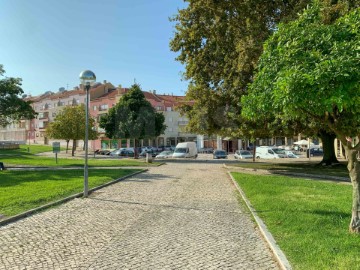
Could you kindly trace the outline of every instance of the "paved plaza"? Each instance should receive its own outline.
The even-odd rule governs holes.
[[[77,199],[0,228],[0,269],[156,269],[279,269],[269,249],[260,235],[248,212],[240,201],[239,196],[229,177],[220,163],[206,162],[169,162],[168,164],[151,168],[146,172],[95,192],[88,199]]]

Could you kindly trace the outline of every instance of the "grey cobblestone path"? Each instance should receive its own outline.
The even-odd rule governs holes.
[[[141,174],[98,191],[86,199],[76,199],[63,205],[48,210],[12,224],[0,228],[0,269],[156,269],[278,269],[277,265],[247,212],[238,204],[236,191],[225,172],[219,164],[172,163],[160,167],[152,168],[146,173]]]

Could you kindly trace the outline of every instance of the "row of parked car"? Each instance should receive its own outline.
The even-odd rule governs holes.
[[[95,151],[95,154],[102,155],[107,155],[115,157],[118,156],[129,157],[133,157],[135,153],[135,149],[132,147],[128,148],[121,148],[113,150],[103,149],[99,149]],[[150,153],[154,157],[160,153],[164,151],[174,151],[175,147],[173,146],[162,146],[156,147],[150,146],[146,146],[144,147],[140,147],[137,149],[139,154],[139,156],[141,156],[145,157],[147,153]]]
[[[292,151],[274,147],[265,146],[261,146],[256,148],[255,158],[260,159],[267,159],[288,158],[300,158],[297,154]],[[253,152],[248,150],[237,150],[234,154],[234,159],[253,159]],[[308,149],[306,154],[308,158],[310,156],[312,157],[315,156],[323,156],[323,150],[320,148],[311,148],[313,149]],[[223,150],[215,150],[213,153],[213,158],[216,159],[224,158],[228,158],[227,152]]]

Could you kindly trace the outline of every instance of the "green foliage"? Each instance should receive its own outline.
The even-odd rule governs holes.
[[[360,10],[356,9],[332,24],[326,24],[322,22],[320,5],[316,4],[307,10],[297,21],[280,25],[278,31],[265,43],[264,52],[260,59],[258,71],[253,82],[250,86],[248,95],[242,98],[243,110],[243,115],[248,118],[260,120],[274,114],[289,120],[299,119],[305,121],[314,123],[318,126],[332,130],[341,140],[346,136],[355,136],[360,134],[360,107],[358,106],[360,99],[360,74],[359,70],[360,62],[360,23]]]
[[[180,10],[172,20],[176,22],[176,32],[170,43],[171,50],[179,53],[177,60],[185,65],[184,79],[191,81],[186,96],[194,102],[191,106],[182,107],[182,111],[189,119],[189,127],[191,131],[202,134],[217,134],[222,135],[262,137],[262,136],[292,134],[304,128],[303,121],[285,121],[275,114],[270,114],[263,121],[243,118],[241,114],[242,106],[240,100],[242,96],[247,94],[247,85],[252,81],[259,56],[263,53],[263,44],[278,27],[279,22],[288,22],[297,18],[300,11],[313,1],[309,0],[269,1],[245,0],[227,1],[187,0],[188,4],[187,8]],[[325,23],[330,23],[350,10],[359,6],[360,0],[322,0],[323,8],[320,17]]]
[[[188,116],[190,130],[198,133],[207,134],[239,135],[249,132],[248,125],[252,126],[257,123],[245,123],[241,116],[241,105],[239,101],[241,96],[246,93],[246,86],[251,81],[257,60],[262,51],[262,45],[274,29],[279,21],[286,21],[296,17],[298,12],[304,8],[310,1],[306,0],[277,1],[224,1],[188,0],[188,7],[180,11],[172,20],[177,22],[175,35],[170,44],[172,50],[180,53],[177,60],[186,65],[184,78],[191,81],[187,94],[188,99],[194,101],[194,105],[183,108],[183,112]]]
[[[85,124],[86,116],[85,111],[85,107],[83,104],[78,106],[67,106],[62,109],[57,115],[53,122],[50,123],[46,130],[46,135],[51,138],[55,139],[72,140],[85,140]],[[95,120],[89,116],[89,139],[91,140],[97,138],[97,133],[95,130],[94,132]]]
[[[108,138],[126,138],[139,139],[154,138],[163,133],[166,127],[164,124],[165,118],[163,114],[155,111],[150,102],[147,101],[139,85],[135,84],[125,93],[114,107],[110,108],[108,113],[100,119],[100,127],[105,129],[105,133]]]
[[[25,101],[19,96],[24,93],[21,87],[21,79],[17,78],[10,78],[6,77],[0,80],[0,126],[5,126],[13,121],[17,121],[21,119],[30,119],[35,118],[36,114],[31,105],[31,101]],[[0,65],[0,76],[2,76],[5,72],[2,65]]]

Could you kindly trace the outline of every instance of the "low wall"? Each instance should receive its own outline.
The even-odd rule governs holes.
[[[26,144],[23,141],[9,142],[0,141],[0,149],[18,149],[20,148],[20,144]]]

